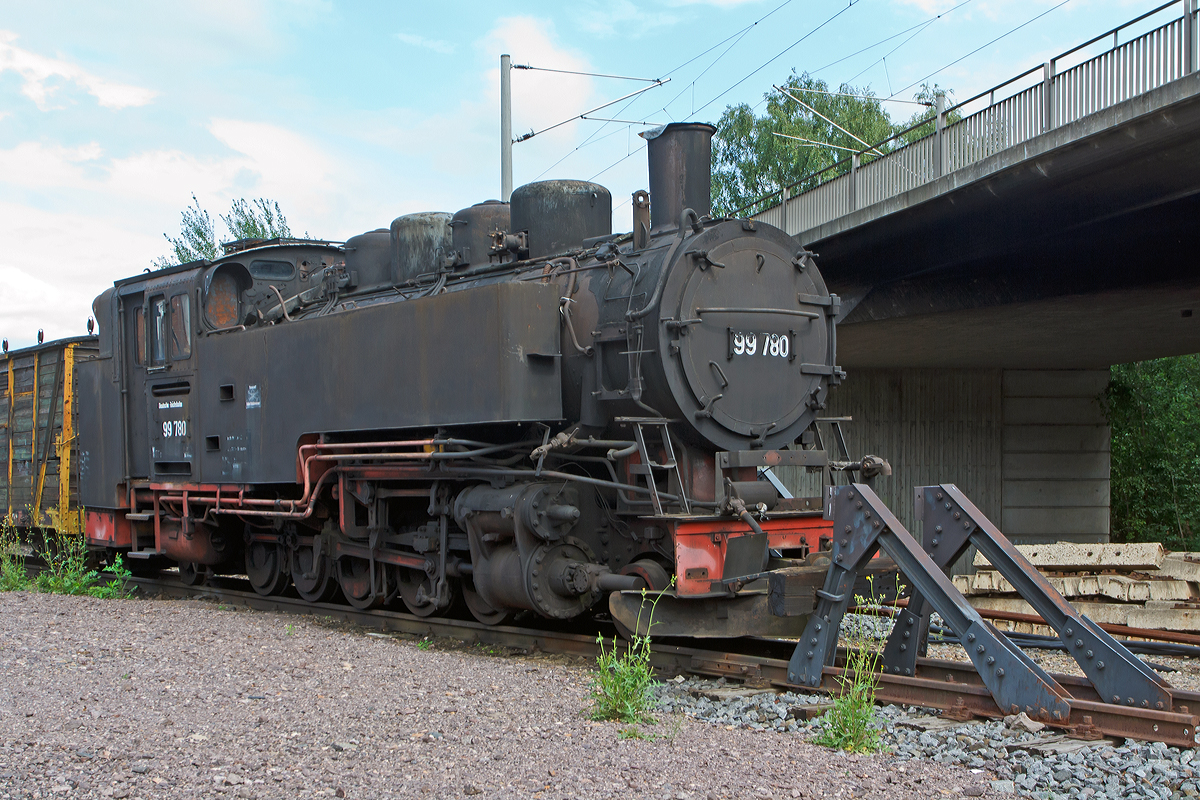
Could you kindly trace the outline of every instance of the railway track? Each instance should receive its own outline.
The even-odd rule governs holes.
[[[329,603],[312,603],[284,596],[265,597],[237,587],[235,579],[218,579],[210,585],[190,586],[166,577],[150,578],[138,577],[130,580],[141,592],[176,597],[206,597],[225,604],[266,611],[319,616],[386,632],[453,638],[460,641],[591,658],[599,654],[596,634],[485,624],[470,620],[416,616],[388,610],[361,611],[347,606]],[[1052,677],[1071,694],[1071,714],[1065,719],[1048,724],[1078,738],[1124,737],[1187,748],[1196,747],[1196,730],[1200,717],[1190,710],[1200,711],[1200,692],[1172,691],[1182,714],[1103,703],[1086,678],[1055,673]],[[663,673],[723,677],[757,685],[834,694],[839,690],[842,667],[825,667],[820,687],[796,687],[788,682],[788,658],[794,645],[789,642],[766,640],[738,641],[739,652],[713,650],[664,639],[653,643],[652,665]],[[880,675],[875,697],[879,702],[934,708],[958,719],[1005,717],[1007,713],[998,708],[971,663],[921,658],[914,676]]]

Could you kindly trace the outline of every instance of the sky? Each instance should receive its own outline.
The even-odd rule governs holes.
[[[570,2],[334,2],[327,0],[226,0],[98,3],[0,0],[0,333],[14,348],[32,344],[40,328],[48,339],[85,333],[93,298],[115,280],[140,272],[171,249],[163,234],[178,234],[181,211],[195,198],[217,221],[235,199],[265,197],[278,202],[295,234],[340,241],[410,212],[455,210],[499,195],[499,55],[509,52],[515,65],[670,81],[593,114],[616,122],[576,120],[514,145],[514,185],[554,178],[594,180],[612,191],[614,231],[631,228],[630,194],[647,186],[644,142],[636,134],[656,124],[687,120],[715,122],[730,103],[763,107],[763,97],[794,70],[909,101],[924,82],[936,83],[962,101],[1156,7],[1154,3],[1123,0],[574,0]],[[651,83],[545,71],[513,70],[513,135],[543,130]],[[907,119],[918,107],[893,101],[884,105],[896,120]],[[1181,2],[1133,32],[1180,12]]]

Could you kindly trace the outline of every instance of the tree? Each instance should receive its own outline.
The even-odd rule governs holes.
[[[163,256],[153,261],[153,266],[160,269],[201,259],[215,260],[220,250],[215,227],[208,212],[202,208],[193,192],[192,203],[181,214],[180,236],[172,237],[164,233],[164,237],[172,246],[174,256]],[[226,240],[290,238],[292,233],[278,203],[261,197],[249,202],[244,199],[233,200],[229,215],[219,215],[229,234]]]
[[[1104,399],[1111,430],[1111,532],[1115,541],[1161,541],[1169,550],[1200,550],[1200,354],[1196,354],[1114,366]]]
[[[920,91],[914,96],[914,100],[927,104],[927,108],[912,115],[909,120],[897,126],[897,132],[909,128],[913,129],[899,136],[901,144],[905,145],[910,144],[935,132],[936,126],[935,118],[937,114],[936,106],[937,96],[941,93],[945,98],[945,107],[949,108],[955,104],[952,90],[942,90],[939,85],[923,84]],[[962,119],[961,113],[956,110],[947,113],[945,123],[948,127]],[[927,123],[915,128],[921,122]]]
[[[713,143],[712,203],[715,215],[753,214],[775,201],[767,201],[743,208],[764,195],[795,184],[795,194],[850,170],[852,153],[864,151],[862,164],[933,131],[933,122],[905,135],[901,141],[882,144],[897,132],[935,114],[932,108],[901,124],[895,124],[869,88],[842,84],[834,95],[825,81],[794,72],[783,86],[795,99],[774,91],[764,95],[767,105],[764,116],[757,116],[746,103],[728,107],[718,123]],[[915,99],[933,104],[940,87],[925,85]],[[871,153],[863,142],[879,146]],[[815,174],[829,168],[831,172],[818,178]]]

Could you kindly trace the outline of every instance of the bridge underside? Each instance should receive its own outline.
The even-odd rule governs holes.
[[[1110,433],[1100,402],[1111,364],[1200,351],[1200,75],[1190,75],[896,197],[834,220],[797,238],[821,255],[818,262],[832,290],[842,295],[844,317],[838,329],[838,359],[850,376],[832,396],[826,414],[853,416],[851,447],[886,456],[897,469],[881,488],[908,524],[913,486],[947,481],[959,484],[1016,541],[1106,541],[1110,534]]]
[[[1200,342],[1200,75],[1194,75],[1044,135],[973,167],[966,168],[877,207],[864,209],[798,237],[821,256],[819,263],[831,289],[843,297],[845,318],[839,328],[839,362],[849,367],[939,367],[1077,369],[1199,351]]]

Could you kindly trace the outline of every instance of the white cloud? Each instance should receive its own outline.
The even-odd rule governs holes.
[[[404,43],[443,54],[450,54],[454,52],[454,47],[451,43],[441,40],[433,40],[419,35],[401,32],[394,34],[395,38]]]
[[[55,78],[74,83],[93,95],[103,107],[117,109],[148,104],[159,93],[152,90],[111,81],[88,72],[78,65],[59,59],[49,58],[15,46],[17,35],[9,31],[0,30],[0,73],[10,70],[20,75],[23,79],[22,93],[28,97],[42,110],[48,110],[54,107],[50,104],[51,97],[57,89]]]
[[[914,7],[926,14],[932,16],[941,14],[953,7],[962,0],[900,0],[900,4]]]
[[[762,0],[670,0],[668,5],[679,6],[706,5],[721,8],[733,8],[745,5],[753,4],[762,2]]]
[[[118,215],[104,216],[89,210],[82,213],[57,213],[15,203],[0,203],[0,234],[9,244],[0,255],[0,332],[14,348],[35,343],[37,329],[45,329],[46,339],[83,334],[93,298],[117,279],[137,272],[149,264],[144,254],[163,250],[161,238],[131,229],[128,220]]]
[[[601,2],[579,12],[578,23],[582,29],[599,36],[641,37],[659,28],[675,24],[678,20],[678,16],[668,13],[647,11],[628,0],[614,0],[610,2]]]
[[[581,75],[522,70],[513,72],[512,81],[513,125],[514,137],[531,130],[537,131],[581,113],[593,106],[594,82],[592,78]],[[511,53],[514,63],[579,72],[593,71],[590,62],[580,53],[561,47],[555,42],[553,24],[548,21],[531,17],[512,17],[499,20],[482,42],[485,52]],[[485,84],[496,103],[492,119],[498,121],[498,88],[499,70],[498,66],[489,71]],[[573,138],[572,126],[568,125],[545,134],[544,142],[564,144]],[[527,145],[515,145],[526,151],[532,149]]]

